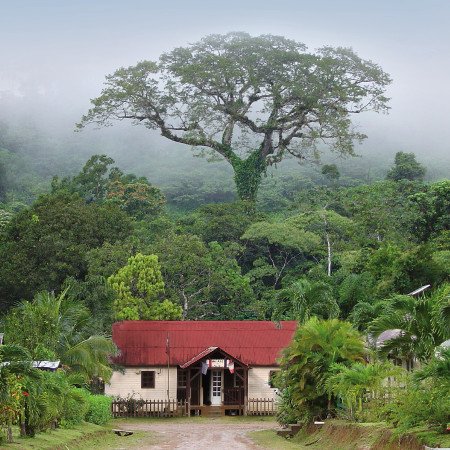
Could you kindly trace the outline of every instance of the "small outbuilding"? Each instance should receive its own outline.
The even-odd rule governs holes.
[[[134,396],[145,401],[174,401],[187,403],[188,413],[205,414],[213,408],[223,414],[227,412],[242,414],[253,413],[252,408],[259,408],[264,402],[268,403],[277,401],[277,393],[271,381],[273,375],[279,368],[278,363],[282,350],[290,344],[297,326],[295,321],[272,322],[268,321],[125,321],[114,324],[112,337],[120,352],[115,361],[124,370],[114,372],[109,384],[105,386],[105,394],[123,398]]]

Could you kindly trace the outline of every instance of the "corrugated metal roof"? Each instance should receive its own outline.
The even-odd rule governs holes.
[[[423,292],[432,286],[429,284],[427,284],[407,294],[413,296],[414,296]]]
[[[276,365],[282,349],[288,346],[291,341],[297,325],[295,321],[272,322],[266,321],[126,321],[113,324],[113,339],[120,350],[120,356],[116,359],[116,363],[128,366],[158,366],[167,364],[167,355],[166,350],[167,340],[169,336],[170,358],[171,365],[182,365],[210,347],[219,347],[230,355],[248,365],[257,366],[271,366]]]
[[[60,366],[60,362],[59,360],[57,361],[33,361],[32,365],[34,368],[45,369],[55,370]]]
[[[382,332],[377,338],[375,343],[377,348],[379,348],[383,346],[387,341],[398,338],[402,334],[402,330],[398,329],[390,329]]]

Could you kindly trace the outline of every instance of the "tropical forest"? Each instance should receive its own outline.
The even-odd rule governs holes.
[[[317,50],[300,42],[302,34],[227,31],[177,39],[155,55],[128,63],[117,58],[101,72],[87,95],[68,102],[55,91],[0,89],[0,448],[104,448],[91,441],[66,447],[61,442],[31,445],[43,436],[98,434],[115,427],[111,412],[112,398],[103,394],[102,385],[111,380],[117,348],[111,337],[113,323],[123,321],[297,321],[297,329],[290,345],[282,352],[273,381],[278,393],[277,428],[298,423],[301,433],[290,439],[278,438],[274,431],[256,431],[260,448],[395,448],[450,447],[450,161],[448,149],[433,154],[433,139],[426,150],[395,139],[392,144],[382,126],[389,122],[395,80],[387,65],[372,61],[370,52],[324,43]],[[383,445],[363,447],[363,436],[340,447],[330,436],[312,431],[314,424],[330,421],[336,437],[344,430],[388,430],[390,438]],[[47,363],[58,361],[57,370],[42,370],[36,362]],[[145,448],[126,444],[113,442],[109,448]]]

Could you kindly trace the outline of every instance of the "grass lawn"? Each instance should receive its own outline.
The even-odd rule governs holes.
[[[265,448],[281,450],[297,449],[300,450],[310,448],[290,439],[286,439],[277,435],[275,431],[271,430],[262,430],[260,431],[255,431],[248,434],[249,437],[256,443],[261,446]]]
[[[15,442],[1,447],[3,449],[31,450],[29,449],[49,450],[62,449],[66,450],[79,449],[94,449],[104,450],[114,448],[123,448],[125,443],[128,445],[149,445],[158,441],[155,436],[148,432],[134,432],[133,436],[122,437],[115,435],[111,430],[116,427],[114,421],[106,426],[100,426],[88,423],[81,424],[70,429],[63,429],[49,430],[45,432],[36,434],[35,438],[25,438],[15,437]]]

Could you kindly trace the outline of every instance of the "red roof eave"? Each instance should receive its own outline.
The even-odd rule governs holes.
[[[209,347],[195,356],[185,363],[181,365],[180,364],[180,368],[184,369],[188,367],[202,359],[217,350],[224,354],[228,359],[234,360],[238,362],[242,366],[246,367],[248,366],[244,363],[240,361],[235,357],[229,354],[220,348],[218,347]]]

